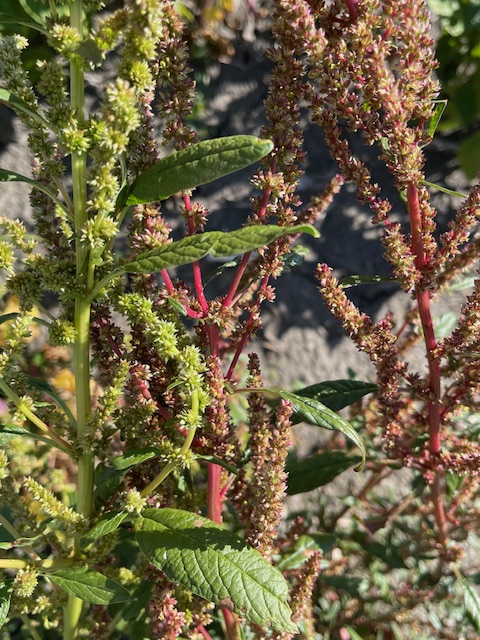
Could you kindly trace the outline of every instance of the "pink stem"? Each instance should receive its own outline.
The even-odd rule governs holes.
[[[210,634],[207,631],[204,626],[200,624],[201,625],[197,625],[196,629],[201,633],[206,640],[212,640],[212,638]]]
[[[164,281],[166,287],[169,295],[173,296],[174,292],[175,292],[173,284],[168,271],[165,269],[160,272]],[[184,307],[188,316],[192,318],[198,318],[203,317],[201,313],[194,310],[187,306]]]
[[[194,279],[194,286],[198,301],[204,314],[208,314],[209,308],[208,302],[204,294],[204,290],[201,271],[199,261],[195,261],[192,266]],[[190,215],[192,208],[190,197],[186,195],[183,196],[185,208],[188,218],[189,235],[194,235],[195,231],[194,223]]]
[[[417,290],[416,295],[419,314],[423,331],[425,345],[429,370],[429,398],[427,403],[429,438],[429,450],[432,456],[438,456],[441,451],[440,411],[441,405],[441,378],[440,363],[434,352],[437,346],[431,313],[430,296],[428,290]],[[410,220],[412,243],[412,251],[415,256],[415,265],[419,272],[423,271],[428,261],[424,252],[422,230],[422,223],[418,193],[418,188],[413,184],[409,184],[407,191],[407,202]],[[446,516],[442,499],[441,480],[440,472],[436,468],[432,488],[432,498],[435,517],[439,532],[439,538],[442,545],[446,544]]]

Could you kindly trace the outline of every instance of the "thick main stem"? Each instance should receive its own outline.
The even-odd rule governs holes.
[[[437,344],[432,320],[429,290],[418,290],[416,294],[419,315],[422,327],[429,371],[429,397],[427,405],[429,437],[429,451],[432,456],[439,456],[441,449],[440,409],[441,405],[441,378],[440,363],[435,354]],[[415,267],[422,273],[427,263],[423,245],[421,213],[417,186],[410,184],[407,190],[407,201],[410,220],[412,243],[412,251],[415,256]],[[434,513],[438,529],[440,544],[445,545],[447,537],[446,532],[446,516],[442,498],[442,480],[440,472],[436,468],[431,490]]]
[[[89,264],[88,250],[79,243],[80,232],[87,220],[86,201],[86,154],[73,152],[72,159],[73,201],[76,244],[76,277],[77,287],[82,293],[77,296],[75,304],[75,323],[76,337],[74,351],[74,365],[77,420],[77,437],[80,447],[84,448],[84,441],[91,414],[90,381],[90,303],[88,295],[92,285],[93,272]],[[83,449],[78,462],[77,501],[77,511],[88,518],[92,515],[93,501],[94,462],[92,453]],[[73,58],[70,64],[70,105],[81,127],[84,119],[84,75],[81,60]],[[69,596],[65,612],[64,640],[73,640],[78,637],[78,629],[82,611],[82,601],[74,596]],[[70,7],[70,24],[83,39],[83,0],[73,0]],[[74,541],[75,555],[80,552],[78,535]]]

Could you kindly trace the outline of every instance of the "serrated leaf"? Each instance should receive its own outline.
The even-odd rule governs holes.
[[[308,233],[315,236],[317,234],[313,227],[306,225],[299,225],[291,227],[280,227],[272,225],[245,227],[232,232],[208,232],[188,237],[139,255],[135,260],[120,267],[119,271],[140,274],[149,274],[195,262],[209,254],[215,257],[219,257],[240,254],[260,248],[287,234]]]
[[[138,176],[126,196],[125,205],[144,204],[165,199],[181,191],[188,190],[212,181],[241,169],[259,160],[268,154],[273,148],[273,143],[268,140],[261,140],[253,136],[239,135],[204,141],[175,152],[157,162]]]
[[[84,547],[109,534],[116,530],[127,517],[128,513],[121,511],[122,512],[111,513],[107,513],[102,516],[92,528],[83,535],[80,541],[80,545]]]
[[[9,611],[10,607],[11,593],[11,588],[4,583],[0,583],[0,630],[6,621]]]
[[[326,406],[333,411],[339,411],[359,400],[364,396],[377,390],[377,385],[372,383],[353,380],[334,380],[319,383],[295,390],[295,393],[300,396],[313,398],[321,402]]]
[[[288,475],[287,486],[287,495],[295,495],[313,490],[330,482],[347,469],[362,462],[362,458],[358,456],[352,457],[340,451],[332,451],[311,456],[298,460],[294,454],[290,454],[287,459],[285,471]]]
[[[465,609],[476,631],[480,632],[480,596],[477,590],[463,574],[454,566],[454,571],[461,587],[463,593]]]
[[[48,578],[68,594],[75,596],[86,602],[93,604],[106,605],[127,601],[129,598],[129,591],[120,584],[98,572],[81,568],[72,568],[57,571],[54,573],[49,573]]]
[[[136,537],[141,550],[152,563],[174,581],[180,583],[201,597],[223,607],[231,608],[249,621],[262,626],[271,626],[275,629],[289,633],[297,633],[297,626],[291,622],[291,611],[287,603],[289,593],[287,584],[281,573],[273,567],[256,551],[235,535],[208,519],[186,511],[166,508],[162,509],[146,509],[135,523]]]
[[[292,392],[282,390],[282,389],[272,387],[268,388],[257,388],[248,390],[263,393],[271,393],[291,403],[295,413],[301,416],[303,420],[311,424],[319,426],[326,429],[340,431],[358,446],[362,454],[362,461],[355,470],[360,471],[364,466],[366,459],[366,451],[365,446],[360,437],[350,423],[322,403],[313,398],[303,397]]]
[[[373,284],[381,282],[391,282],[395,283],[400,281],[396,278],[387,276],[371,275],[353,275],[341,278],[338,282],[341,287],[345,288],[349,288],[355,286],[370,284]]]

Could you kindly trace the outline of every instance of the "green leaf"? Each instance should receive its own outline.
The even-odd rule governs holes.
[[[80,541],[80,546],[85,547],[90,544],[116,530],[127,517],[128,513],[121,511],[122,512],[108,513],[104,514],[90,530],[83,535]]]
[[[27,376],[28,384],[29,386],[50,396],[63,411],[67,417],[71,426],[76,427],[76,421],[68,405],[54,388],[48,381],[32,376]]]
[[[95,498],[101,502],[105,501],[114,494],[127,472],[127,470],[118,470],[102,463],[100,463],[95,470]]]
[[[422,184],[423,184],[446,194],[457,197],[466,198],[466,194],[456,191],[447,188],[437,184],[429,182],[425,180],[421,180]]]
[[[373,275],[353,275],[339,279],[339,285],[345,288],[350,288],[350,287],[368,284],[373,284],[381,282],[400,282],[397,278],[385,276]]]
[[[279,570],[284,571],[299,569],[310,555],[312,551],[316,551],[320,550],[324,554],[328,553],[335,543],[335,537],[324,533],[312,533],[312,534],[300,536],[289,553],[284,556],[276,566]]]
[[[354,380],[335,380],[333,381],[326,381],[295,390],[295,393],[300,396],[313,398],[321,402],[326,406],[333,411],[339,411],[357,401],[369,393],[373,393],[378,389],[376,384]]]
[[[0,446],[1,446],[15,438],[22,437],[26,437],[43,442],[52,447],[52,439],[39,433],[33,433],[24,428],[14,424],[0,424]]]
[[[153,586],[152,582],[142,581],[138,587],[133,593],[130,599],[126,605],[122,606],[122,616],[123,620],[128,621],[136,619],[138,616],[147,605],[151,598]]]
[[[346,470],[355,465],[362,462],[362,458],[358,456],[352,457],[340,451],[331,451],[301,459],[297,459],[294,453],[288,456],[285,470],[288,474],[287,489],[287,495],[298,495],[296,494],[307,492],[329,483]]]
[[[454,571],[461,587],[463,593],[465,609],[476,631],[480,632],[480,596],[477,590],[463,574],[454,566]]]
[[[0,630],[6,621],[9,611],[10,607],[11,593],[11,588],[4,583],[0,583]]]
[[[125,205],[144,204],[165,199],[181,191],[188,190],[212,181],[241,169],[259,160],[268,154],[273,149],[273,143],[268,140],[261,140],[253,136],[238,135],[234,136],[204,141],[175,152],[157,162],[137,177],[126,196]]]
[[[49,197],[70,217],[70,213],[65,209],[65,205],[57,198],[57,196],[50,191],[43,185],[36,181],[16,172],[0,168],[0,182],[23,182],[28,184],[32,187],[42,192]]]
[[[448,291],[464,291],[462,290],[473,288],[475,284],[477,278],[474,276],[467,276],[458,281],[453,283],[448,286]]]
[[[207,462],[215,464],[225,469],[234,475],[238,475],[238,470],[232,465],[218,457],[213,455],[200,455],[198,454],[193,457],[199,460],[203,460]]]
[[[137,448],[129,450],[124,454],[113,459],[113,467],[117,470],[127,470],[131,467],[144,462],[160,455],[160,450],[154,447],[145,447],[143,448]]]
[[[23,314],[16,312],[11,312],[11,313],[0,315],[0,324],[3,324],[7,322],[13,321],[18,318],[23,317]],[[32,317],[31,321],[49,328],[50,323],[40,318]]]
[[[289,633],[297,633],[297,626],[291,622],[291,611],[287,603],[289,595],[288,586],[281,573],[273,567],[255,550],[248,546],[239,538],[212,521],[190,512],[168,508],[156,510],[151,508],[145,510],[135,524],[137,540],[142,551],[152,563],[174,581],[182,584],[196,594],[216,604],[233,610],[253,623]]]
[[[298,225],[290,227],[279,227],[275,225],[245,227],[232,232],[209,232],[187,237],[139,255],[134,261],[119,267],[106,276],[96,285],[91,294],[90,298],[92,301],[111,279],[125,273],[148,274],[156,273],[162,270],[192,263],[201,259],[209,254],[216,257],[223,257],[255,250],[268,244],[284,235],[291,234],[307,233],[315,237],[320,236],[315,228],[309,225]]]
[[[458,319],[458,314],[452,311],[448,311],[438,316],[433,319],[433,325],[435,333],[435,337],[438,339],[443,339],[450,335],[452,331],[456,328]]]
[[[42,124],[45,128],[50,128],[48,122],[38,113],[34,110],[26,103],[22,100],[4,88],[0,88],[0,102],[7,104],[11,108],[28,116],[36,120]]]
[[[37,31],[47,36],[49,35],[49,32],[42,26],[36,22],[31,21],[17,16],[6,13],[0,13],[0,24],[7,24],[20,25]]]
[[[429,123],[428,133],[430,138],[433,138],[436,131],[438,125],[447,105],[448,101],[446,99],[442,100],[434,101],[435,105],[433,113]]]
[[[351,626],[347,626],[346,629],[350,635],[350,640],[364,640],[364,638],[357,633]]]
[[[120,584],[98,572],[82,568],[73,568],[56,571],[55,573],[48,573],[47,577],[69,595],[76,596],[82,600],[93,604],[106,605],[125,601],[129,600],[129,593],[127,589]]]
[[[326,429],[340,431],[351,440],[360,448],[362,455],[362,461],[355,470],[360,471],[364,466],[366,459],[366,450],[362,440],[350,423],[322,403],[313,398],[303,397],[295,393],[290,392],[277,388],[272,387],[270,388],[261,388],[247,389],[250,391],[265,393],[272,393],[291,403],[295,413],[301,416],[303,420],[311,424],[319,426]]]
[[[162,270],[195,262],[209,254],[215,257],[222,257],[240,254],[260,248],[287,234],[308,233],[316,237],[319,235],[314,228],[309,225],[300,225],[289,227],[279,227],[274,225],[244,227],[238,230],[230,232],[223,232],[215,231],[187,237],[172,243],[139,255],[135,260],[120,267],[117,271],[140,274],[156,273]]]
[[[95,473],[95,497],[101,501],[105,500],[115,492],[130,467],[134,466],[154,457],[159,455],[159,450],[153,447],[144,447],[130,450],[123,455],[113,459],[112,463],[113,467],[100,463],[97,467]]]

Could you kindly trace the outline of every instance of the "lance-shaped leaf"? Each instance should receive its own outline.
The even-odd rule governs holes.
[[[366,458],[366,450],[363,442],[351,424],[339,415],[317,400],[313,398],[303,397],[295,393],[272,387],[273,388],[255,388],[247,390],[263,393],[270,393],[278,396],[291,404],[295,413],[301,416],[304,421],[330,430],[340,431],[351,440],[360,448],[362,455],[362,461],[355,470],[359,471],[363,468]]]
[[[48,36],[49,32],[43,27],[36,22],[21,18],[20,16],[13,15],[6,13],[0,12],[0,25],[5,24],[21,25],[27,27],[27,28],[36,30],[43,34],[43,35]]]
[[[290,454],[287,459],[285,471],[288,475],[287,486],[287,495],[295,495],[301,493],[310,491],[318,487],[326,485],[347,469],[363,461],[359,456],[352,457],[340,451],[330,451],[328,452],[310,456],[306,458],[298,459],[294,454]]]
[[[465,609],[476,631],[480,632],[480,595],[475,586],[454,566],[454,571],[461,587],[463,593]]]
[[[157,162],[138,176],[130,189],[120,195],[120,200],[125,197],[124,202],[117,202],[118,205],[125,205],[144,204],[165,199],[183,190],[188,190],[212,181],[241,169],[259,160],[268,154],[273,149],[273,143],[268,140],[262,140],[253,136],[239,135],[204,141],[175,152]]]
[[[260,554],[235,535],[212,521],[190,512],[170,508],[160,509],[149,508],[145,510],[135,524],[137,540],[142,551],[153,564],[160,569],[172,580],[182,584],[196,594],[216,604],[233,610],[255,624],[290,633],[297,632],[296,625],[291,622],[291,611],[288,605],[288,585],[280,572],[266,561]]]
[[[295,393],[300,396],[313,398],[321,402],[326,406],[333,411],[339,411],[357,401],[364,396],[377,390],[377,385],[372,383],[353,380],[334,380],[319,383],[296,390]]]
[[[31,117],[35,119],[47,128],[49,128],[49,124],[41,115],[31,108],[31,106],[4,88],[0,88],[0,102],[4,103],[11,108],[15,110]]]
[[[126,602],[129,598],[129,593],[127,589],[120,584],[98,572],[76,567],[57,571],[54,573],[49,573],[48,578],[68,594],[76,596],[82,600],[93,604],[106,605],[121,602]]]
[[[120,512],[108,513],[102,515],[102,516],[92,528],[83,535],[80,541],[80,546],[85,547],[90,544],[116,530],[126,518],[129,513],[121,511]]]
[[[28,184],[32,187],[42,192],[53,200],[68,216],[70,216],[69,212],[65,209],[65,205],[48,189],[40,183],[23,175],[13,171],[2,169],[0,167],[0,182],[23,182]]]
[[[315,237],[319,235],[316,229],[309,225],[299,225],[288,227],[281,227],[274,225],[245,227],[231,232],[224,232],[214,231],[186,237],[182,239],[141,254],[133,261],[119,267],[103,278],[96,286],[92,292],[90,299],[94,299],[101,290],[111,279],[124,273],[147,274],[157,273],[164,269],[172,268],[196,262],[208,255],[216,257],[222,257],[245,253],[262,247],[285,235],[307,233]]]
[[[266,225],[264,226],[249,226],[230,232],[223,232],[215,231],[187,237],[180,240],[139,255],[135,260],[120,267],[123,272],[148,274],[194,262],[201,259],[209,254],[214,257],[222,257],[240,254],[260,248],[287,234],[308,233],[314,236],[318,235],[315,229],[309,225],[298,225],[290,227],[281,227],[274,225]]]

